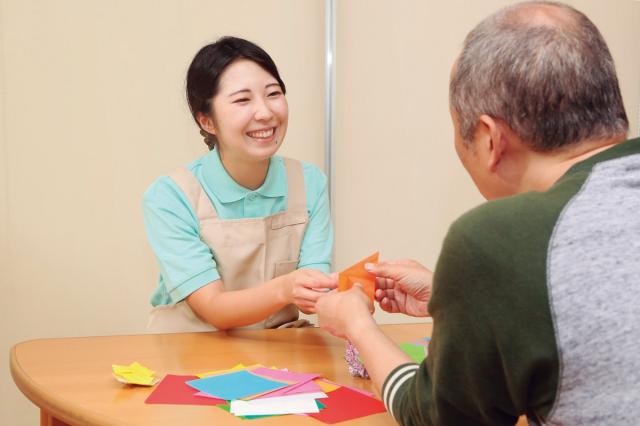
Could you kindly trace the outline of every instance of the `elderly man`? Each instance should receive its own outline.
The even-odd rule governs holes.
[[[640,159],[640,139],[625,141],[628,124],[611,55],[599,31],[584,14],[566,5],[546,2],[529,2],[507,7],[485,19],[469,33],[450,77],[450,107],[455,130],[455,150],[481,193],[490,200],[460,217],[449,229],[432,280],[431,271],[412,261],[368,265],[378,277],[377,299],[384,310],[417,316],[432,315],[435,325],[427,359],[420,365],[413,363],[380,331],[371,316],[372,306],[360,288],[325,295],[317,305],[320,325],[332,333],[350,339],[359,350],[370,375],[394,419],[403,424],[472,425],[511,425],[524,413],[532,424],[603,425],[637,424],[640,420]]]

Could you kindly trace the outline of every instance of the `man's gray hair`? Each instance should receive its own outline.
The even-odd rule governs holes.
[[[504,120],[520,138],[536,151],[549,151],[581,141],[602,139],[627,134],[628,121],[625,111],[612,57],[602,36],[593,23],[582,13],[569,6],[553,2],[526,2],[505,8],[485,19],[468,34],[454,70],[450,85],[450,103],[459,121],[462,138],[468,145],[471,141],[481,114]]]

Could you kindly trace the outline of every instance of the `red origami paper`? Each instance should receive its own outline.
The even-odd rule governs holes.
[[[214,405],[225,404],[227,401],[220,399],[195,396],[198,391],[194,389],[185,383],[187,381],[197,379],[197,376],[185,375],[177,375],[167,374],[145,401],[148,404],[166,404],[189,405]]]
[[[329,398],[325,398],[320,401],[326,406],[318,413],[311,413],[307,415],[325,423],[332,424],[346,421],[374,414],[386,412],[386,409],[382,401],[345,387],[342,387],[327,394]]]
[[[364,292],[368,295],[371,300],[374,300],[375,288],[375,276],[364,269],[364,263],[377,263],[379,258],[379,253],[375,251],[375,253],[362,260],[339,273],[338,291],[344,291],[349,290],[356,282],[362,285]]]

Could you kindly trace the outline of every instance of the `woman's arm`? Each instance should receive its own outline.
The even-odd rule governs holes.
[[[210,283],[190,294],[186,300],[192,310],[206,322],[221,330],[253,324],[264,319],[290,303],[294,303],[302,310],[309,313],[315,312],[315,301],[325,293],[325,289],[331,289],[336,287],[336,280],[320,271],[308,269],[300,269],[275,278],[255,287],[241,290],[225,291],[223,281],[219,280]]]

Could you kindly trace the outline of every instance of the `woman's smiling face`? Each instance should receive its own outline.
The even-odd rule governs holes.
[[[282,89],[275,78],[255,62],[244,58],[233,62],[225,69],[220,78],[219,89],[213,99],[210,124],[211,128],[206,130],[216,135],[221,158],[251,162],[267,160],[276,153],[282,142],[286,133],[288,121],[288,104]]]

